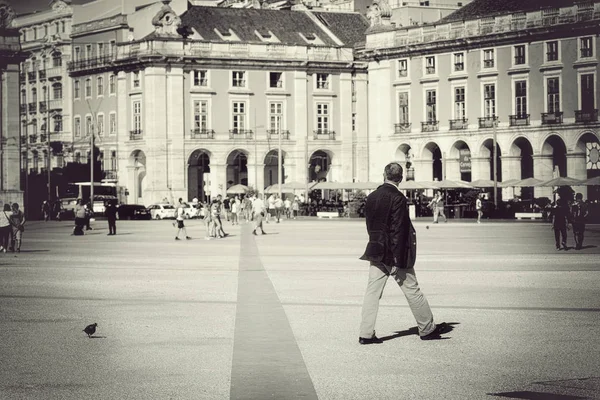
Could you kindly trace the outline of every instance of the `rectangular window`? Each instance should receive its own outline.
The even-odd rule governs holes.
[[[109,77],[109,93],[110,95],[114,95],[116,92],[116,76],[111,74]]]
[[[208,100],[194,100],[194,130],[206,131],[208,128]]]
[[[235,132],[245,131],[246,111],[246,102],[234,102],[233,104],[232,127]]]
[[[398,60],[398,78],[403,78],[408,77],[408,60],[406,59],[401,59],[403,60]]]
[[[140,73],[139,71],[136,71],[132,72],[132,87],[135,88],[139,88],[140,86]]]
[[[103,77],[98,77],[97,80],[97,95],[99,96],[103,96],[104,94],[104,88],[103,81]]]
[[[116,133],[116,113],[110,113],[109,116],[109,134],[111,135],[115,135]]]
[[[525,45],[518,45],[514,47],[514,63],[515,65],[519,65],[526,64],[526,49]]]
[[[110,162],[110,168],[112,171],[116,171],[117,169],[117,154],[115,150],[113,150],[111,151]]]
[[[464,120],[466,117],[465,94],[465,87],[456,87],[454,90],[454,113],[455,119],[459,119]]]
[[[328,133],[330,124],[329,123],[329,103],[317,103],[317,118],[316,122],[318,131],[324,133]]]
[[[283,114],[283,102],[270,102],[269,107],[269,116],[270,130],[274,132],[280,132],[282,128]]]
[[[58,99],[62,99],[62,84],[58,83],[54,83],[52,87],[53,91],[53,99],[58,100]]]
[[[104,56],[104,43],[98,43],[97,46],[98,53],[97,55],[99,58]]]
[[[78,137],[81,136],[81,124],[80,117],[75,117],[74,120],[74,135]]]
[[[436,95],[436,90],[427,90],[426,93],[426,114],[427,122],[437,122]]]
[[[546,60],[549,62],[554,61],[558,61],[559,59],[559,42],[557,41],[551,41],[546,43]]]
[[[101,114],[97,116],[97,131],[99,136],[103,136],[104,134],[104,115]]]
[[[142,122],[141,105],[141,101],[134,101],[132,105],[133,111],[133,130],[136,132],[141,132],[142,128]]]
[[[92,122],[92,117],[90,116],[86,116],[86,136],[88,136],[92,134],[92,127],[93,129]]]
[[[556,77],[552,78],[547,78],[547,103],[548,113],[555,113],[560,112],[560,103],[559,82],[559,78]]]
[[[515,113],[518,117],[522,117],[526,116],[527,112],[527,81],[515,81]]]
[[[592,37],[583,37],[585,38],[580,38],[580,58],[586,58],[593,57],[593,41]]]
[[[398,94],[399,116],[398,123],[401,124],[405,124],[405,125],[410,123],[409,114],[409,101],[408,103],[409,96],[408,92],[403,92]]]
[[[269,72],[269,87],[272,88],[283,88],[283,73],[279,72]]]
[[[426,69],[426,74],[435,74],[436,72],[435,56],[430,56],[430,57],[426,57],[426,63],[425,61]]]
[[[317,73],[316,76],[316,88],[319,89],[323,89],[327,90],[330,89],[329,78],[330,75],[325,73]]]
[[[244,87],[246,86],[245,75],[245,71],[233,71],[232,74],[232,86],[235,87]]]
[[[74,61],[78,62],[81,58],[81,52],[80,47],[75,47],[74,50]]]
[[[590,111],[595,109],[594,86],[594,74],[586,74],[581,76],[581,104],[582,110],[586,111]]]
[[[62,117],[61,115],[58,115],[54,116],[54,132],[62,132],[63,128],[63,122]]]
[[[193,85],[197,87],[207,87],[208,85],[208,71],[206,70],[195,70],[197,71],[193,71]]]
[[[92,46],[93,45],[89,44],[85,46],[85,58],[86,60],[90,60],[92,57]]]
[[[78,99],[79,97],[80,99],[80,82],[79,80],[75,80],[73,84],[74,90],[74,98]]]
[[[495,86],[495,84],[485,84],[484,87],[484,117],[488,118],[495,117],[496,109]]]
[[[495,64],[494,61],[494,50],[492,49],[486,49],[488,50],[484,50],[483,57],[484,55],[484,63],[483,67],[486,68],[493,68]]]
[[[91,97],[92,95],[92,82],[91,78],[87,78],[85,82],[85,96],[87,97]]]
[[[464,53],[455,53],[454,56],[454,71],[457,72],[464,71]]]
[[[109,48],[110,56],[113,57],[116,55],[116,41],[113,40],[109,42]]]

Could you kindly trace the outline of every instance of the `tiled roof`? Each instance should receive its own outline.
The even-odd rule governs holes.
[[[360,42],[365,40],[365,33],[369,26],[369,23],[365,17],[359,13],[319,12],[311,11],[334,35],[344,43],[352,46]]]
[[[525,12],[538,10],[548,8],[557,8],[574,5],[578,0],[529,0],[525,1],[521,0],[475,0],[439,21],[442,23],[474,19],[495,16],[495,15],[510,14],[518,12]]]
[[[241,42],[262,42],[255,32],[266,32],[270,31],[279,39],[282,44],[295,45],[308,45],[299,33],[308,38],[315,36],[322,40],[324,45],[337,46],[336,42],[303,11],[256,9],[211,7],[192,6],[181,17],[182,25],[190,27],[197,31],[204,40],[213,41],[224,41],[215,31],[215,27],[222,34],[227,34],[230,29],[237,35]],[[363,41],[366,28],[366,21],[361,23],[360,28],[356,29],[357,21],[361,18],[359,14],[349,13],[341,13],[331,16],[335,13],[318,13],[320,14],[329,14],[323,18],[331,24],[340,26],[327,27],[348,46],[353,46],[359,36]],[[352,29],[361,32],[352,33]]]

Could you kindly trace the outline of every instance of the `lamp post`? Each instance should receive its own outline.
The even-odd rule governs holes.
[[[492,122],[493,126],[493,172],[494,194],[494,205],[497,209],[497,186],[498,188],[497,181],[497,134],[496,130],[497,126],[496,117],[495,115],[492,116],[493,120]]]

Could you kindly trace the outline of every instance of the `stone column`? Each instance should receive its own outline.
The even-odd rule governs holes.
[[[308,112],[311,102],[308,96],[308,77],[305,71],[293,71],[294,99],[294,106],[289,108],[293,110],[295,126],[291,132],[291,136],[296,140],[296,151],[293,153],[297,154],[296,159],[298,165],[307,165],[306,157],[309,126],[308,123]],[[297,168],[294,176],[290,175],[290,181],[306,182],[308,178],[308,173],[306,168]],[[264,171],[261,179],[264,183]],[[259,170],[259,177],[262,175]],[[263,170],[263,168],[258,169]]]
[[[339,112],[336,117],[340,120],[340,132],[336,134],[336,142],[341,139],[341,151],[336,158],[340,159],[338,165],[340,169],[338,173],[336,168],[337,181],[351,182],[353,178],[353,169],[355,160],[353,158],[353,142],[352,119],[353,110],[352,109],[352,77],[350,73],[340,73],[339,108]]]
[[[506,181],[510,179],[521,179],[521,156],[501,156],[502,164],[502,173],[503,181]],[[508,187],[502,189],[502,198],[507,200],[514,198],[515,188]]]
[[[445,178],[443,179],[452,180],[460,180],[461,176],[460,171],[460,166],[459,159],[455,158],[450,159],[449,157],[445,162]]]
[[[355,75],[355,107],[356,119],[355,123],[356,129],[355,135],[356,139],[355,153],[353,162],[355,166],[354,168],[355,174],[358,181],[369,181],[369,165],[372,161],[369,154],[368,135],[368,118],[367,114],[368,102],[368,94],[367,73]]]
[[[257,166],[258,170],[258,185],[257,187],[260,193],[264,193],[265,179],[264,181],[265,164],[260,162]]]
[[[490,165],[490,157],[471,157],[472,179],[473,181],[483,179],[485,180],[490,179],[490,174],[491,170]]]
[[[166,107],[164,113],[166,116],[166,131],[167,165],[168,169],[167,182],[167,187],[172,191],[176,201],[180,196],[186,201],[192,201],[188,199],[187,182],[187,163],[184,152],[184,139],[185,135],[184,130],[185,125],[184,114],[184,74],[182,68],[170,67],[166,76]]]
[[[587,179],[586,153],[567,153],[567,166],[568,176],[572,178],[583,180]],[[577,192],[582,193],[584,199],[587,199],[587,186],[574,186],[573,189]]]
[[[534,177],[540,180],[545,181],[549,180],[553,178],[553,159],[552,155],[533,155],[534,169]],[[552,199],[553,195],[552,194],[553,188],[544,188],[538,187],[534,189],[535,197],[547,197]]]

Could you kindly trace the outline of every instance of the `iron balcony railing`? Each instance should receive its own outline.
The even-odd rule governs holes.
[[[581,122],[585,123],[590,122],[597,122],[598,120],[598,109],[593,109],[589,110],[575,110],[575,121],[577,122]]]
[[[113,57],[107,55],[100,57],[86,59],[82,59],[74,61],[67,62],[67,67],[69,71],[74,71],[97,68],[107,66],[113,61]]]
[[[399,134],[410,133],[411,131],[411,123],[403,122],[405,123],[398,123],[394,124],[394,134]]]
[[[214,139],[214,130],[210,129],[203,129],[197,128],[199,129],[192,129],[191,132],[191,138],[194,139]]]
[[[458,62],[454,64],[454,67],[455,71],[463,71],[464,69],[464,62]]]
[[[493,68],[494,66],[494,60],[484,60],[484,68]]]
[[[542,124],[545,125],[558,124],[562,124],[563,120],[563,112],[562,112],[556,111],[558,112],[548,113],[541,113]]]
[[[27,141],[27,137],[25,136],[21,136],[21,143],[22,145],[26,145]]]
[[[232,129],[230,130],[229,131],[229,135],[230,139],[251,139],[253,136],[253,132],[252,130],[238,129]]]
[[[28,109],[30,113],[34,113],[37,112],[37,103],[33,102],[32,102],[28,104]]]
[[[435,120],[433,120],[429,121],[421,122],[422,132],[431,132],[438,131],[439,129],[439,121]]]
[[[530,114],[517,114],[515,115],[509,115],[509,125],[512,126],[528,126],[530,123]]]
[[[457,119],[449,120],[450,126],[450,130],[463,130],[468,128],[468,119],[464,118],[462,119]]]
[[[40,136],[40,142],[43,143],[47,142],[47,134],[45,133],[41,133]]]
[[[490,116],[486,117],[480,117],[478,120],[479,124],[479,128],[492,128],[496,125],[497,127],[498,119],[496,116]]]
[[[60,110],[63,108],[62,99],[53,99],[55,100],[50,100],[48,103],[48,109],[51,110]]]
[[[115,180],[118,178],[117,171],[115,170],[104,170],[104,175],[105,179],[108,179]]]
[[[130,140],[141,140],[143,137],[143,131],[140,129],[135,129],[130,131]]]
[[[324,130],[320,129],[322,130],[315,130],[313,131],[315,140],[335,140],[335,131],[328,130]]]
[[[267,133],[270,139],[278,139],[279,135],[281,135],[281,139],[284,140],[288,140],[290,135],[289,131],[287,130],[267,130]]]
[[[29,143],[36,143],[37,141],[37,135],[33,134],[31,135],[29,135]]]

